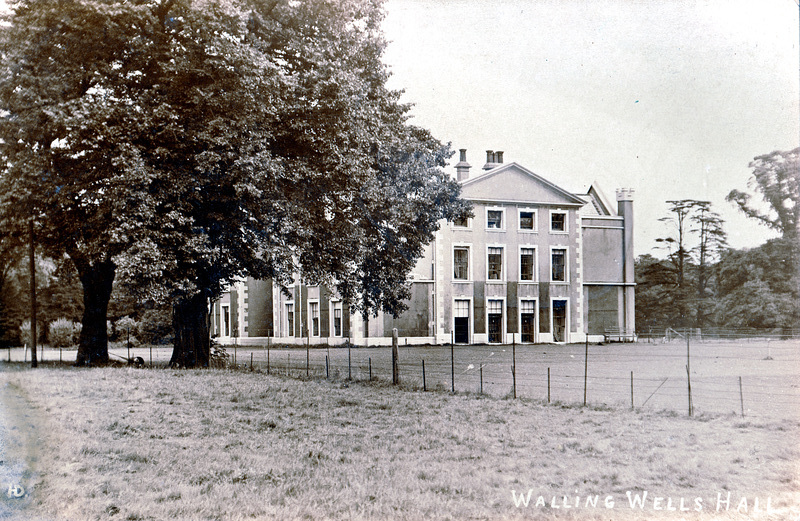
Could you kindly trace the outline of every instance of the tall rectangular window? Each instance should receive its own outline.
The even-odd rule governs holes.
[[[531,248],[522,248],[520,251],[520,280],[525,281],[535,281],[535,249]]]
[[[567,216],[566,212],[551,211],[551,232],[567,232]]]
[[[342,337],[342,302],[333,302],[333,329],[333,335],[336,337]]]
[[[531,343],[535,342],[535,312],[536,300],[522,300],[520,304],[521,340],[523,343]]]
[[[453,247],[454,279],[457,280],[469,280],[469,247]]]
[[[487,229],[502,229],[503,210],[487,210]]]
[[[551,255],[552,281],[557,282],[566,282],[566,249],[553,249]]]
[[[287,328],[288,336],[294,336],[295,332],[294,307],[294,303],[287,303],[286,306]]]
[[[469,328],[470,306],[470,300],[455,300],[453,310],[454,332],[454,342],[457,343],[464,344],[469,343]]]
[[[536,229],[536,215],[534,211],[528,210],[520,210],[519,215],[519,229],[522,230],[531,230],[531,231]]]
[[[221,307],[222,313],[222,337],[230,337],[231,333],[231,317],[230,308],[227,304]]]
[[[503,280],[502,275],[502,256],[503,248],[499,247],[489,247],[487,257],[487,280]]]
[[[502,342],[502,334],[503,300],[489,300],[487,304],[488,340],[491,343],[498,343]]]
[[[320,336],[320,321],[319,302],[310,302],[309,305],[310,309],[311,327],[311,335],[315,337]]]

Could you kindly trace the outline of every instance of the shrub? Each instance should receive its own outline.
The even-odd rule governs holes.
[[[22,322],[19,329],[20,333],[20,343],[24,345],[30,346],[32,345],[31,338],[31,323],[29,319]],[[37,344],[39,344],[42,337],[42,326],[37,322]]]
[[[173,328],[170,310],[156,309],[151,309],[144,312],[137,325],[137,337],[143,342],[147,344],[157,344],[155,345],[170,343],[173,339]]]
[[[135,335],[137,331],[137,322],[133,318],[126,316],[121,318],[114,323],[115,338],[123,342],[127,341],[128,335]]]
[[[48,333],[49,342],[52,347],[71,347],[75,342],[75,323],[65,318],[59,318],[49,324]]]

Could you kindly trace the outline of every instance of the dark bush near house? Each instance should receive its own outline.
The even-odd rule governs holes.
[[[142,343],[149,344],[158,345],[171,343],[174,337],[171,313],[168,309],[149,309],[142,314],[137,326],[137,336]]]

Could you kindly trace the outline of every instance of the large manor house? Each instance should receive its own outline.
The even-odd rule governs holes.
[[[600,341],[609,335],[632,339],[634,332],[633,190],[616,189],[616,202],[610,201],[595,183],[584,193],[572,193],[516,163],[503,163],[503,152],[487,151],[487,163],[473,176],[463,148],[455,170],[465,198],[474,204],[474,217],[464,221],[444,222],[409,276],[412,288],[408,309],[396,318],[388,314],[364,317],[353,312],[329,288],[296,283],[282,291],[269,280],[244,280],[232,286],[213,306],[212,333],[222,344],[341,344],[348,340],[356,346],[389,345],[396,327],[401,344],[559,343]]]

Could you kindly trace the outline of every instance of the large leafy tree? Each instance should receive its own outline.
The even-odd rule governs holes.
[[[79,2],[17,1],[3,33],[2,121],[3,153],[8,166],[2,178],[2,211],[20,222],[34,217],[41,242],[50,253],[65,252],[76,266],[84,291],[84,315],[78,362],[91,363],[107,360],[105,321],[113,280],[117,275],[141,299],[174,301],[175,365],[206,365],[208,360],[208,301],[240,276],[270,277],[286,284],[300,264],[307,280],[328,281],[358,308],[398,311],[407,292],[402,280],[440,220],[469,211],[457,197],[459,188],[440,171],[451,151],[422,130],[407,124],[408,107],[398,103],[399,93],[386,89],[387,70],[380,60],[385,43],[380,32],[381,6],[368,0],[291,2],[159,0],[132,2],[94,0]]]
[[[748,187],[760,195],[761,203],[754,201],[751,194],[734,188],[725,199],[737,206],[744,214],[781,233],[783,238],[796,240],[800,235],[800,147],[789,151],[776,151],[756,157],[749,165],[752,170],[752,174],[748,182]]]
[[[758,310],[750,306],[758,300],[754,298],[743,300],[740,306],[742,318],[749,318],[748,323],[758,316],[762,316],[763,309],[771,309],[776,313],[768,313],[763,320],[756,320],[757,324],[780,325],[787,328],[787,320],[796,326],[800,321],[800,254],[797,246],[800,239],[800,147],[789,151],[776,151],[756,157],[749,165],[753,172],[748,182],[748,188],[760,196],[760,202],[749,193],[734,189],[727,195],[727,200],[737,206],[743,213],[768,227],[781,233],[782,241],[773,241],[742,256],[759,258],[759,250],[767,249],[773,254],[771,267],[782,267],[792,290],[787,292],[780,284],[778,289],[763,278],[764,269],[750,269],[752,277],[748,285],[739,286],[738,293],[749,289],[767,299],[774,297],[769,306],[760,306]],[[736,272],[743,272],[733,256],[727,262],[738,267]],[[751,308],[755,312],[749,315],[746,310]],[[736,299],[733,291],[729,300]],[[793,305],[779,305],[784,301]]]
[[[794,259],[800,258],[800,245],[795,241],[779,238],[771,240],[756,248],[739,250],[729,250],[723,254],[718,271],[719,282],[718,286],[719,298],[716,308],[717,320],[722,326],[736,328],[780,328],[786,330],[796,328],[800,317],[800,299],[797,295],[797,275],[793,265]]]

